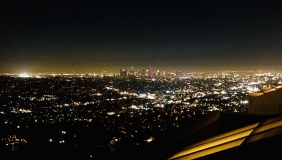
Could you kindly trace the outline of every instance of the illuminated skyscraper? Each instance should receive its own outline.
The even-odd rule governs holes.
[[[132,66],[131,65],[130,76],[134,76],[134,67]]]
[[[149,68],[149,77],[152,77],[152,69],[150,65]]]
[[[161,73],[158,69],[156,74],[158,78],[159,77],[161,76]]]
[[[141,73],[141,77],[145,77],[146,70],[144,69],[146,68],[142,68]]]
[[[182,76],[182,72],[180,71],[176,71],[176,78],[181,78]]]
[[[120,69],[120,77],[126,77],[127,75],[127,71],[124,69]]]

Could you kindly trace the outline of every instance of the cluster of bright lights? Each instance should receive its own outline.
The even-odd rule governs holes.
[[[32,76],[26,73],[22,73],[18,75],[20,76],[18,77],[25,78],[32,77]]]
[[[254,87],[248,86],[247,89],[249,93],[256,92],[260,91],[261,90],[257,87]]]
[[[154,137],[150,137],[150,138],[145,140],[145,142],[150,143],[148,142],[152,142],[154,139]]]
[[[116,113],[112,112],[107,112],[108,115],[114,115]]]
[[[59,141],[59,143],[66,143],[64,142],[66,141],[63,140]]]

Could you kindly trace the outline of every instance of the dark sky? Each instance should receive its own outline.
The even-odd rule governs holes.
[[[143,0],[114,2],[103,0],[88,1],[54,0],[36,2],[32,1],[9,1],[0,1],[0,72],[98,72],[103,71],[118,72],[121,67],[129,70],[132,65],[136,69],[147,68],[150,64],[154,70],[160,70],[173,71],[177,70],[186,71],[263,69],[282,69],[282,56],[281,51],[282,47],[282,13],[281,4],[267,1],[238,1],[224,0],[220,1],[214,0],[205,1],[201,0],[189,1],[184,3],[174,0],[170,1],[148,2]]]

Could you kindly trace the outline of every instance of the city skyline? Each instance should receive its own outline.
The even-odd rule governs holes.
[[[211,2],[201,1],[192,1],[184,3],[176,2],[132,2],[128,3],[122,2],[82,2],[68,1],[68,3],[61,1],[36,2],[32,3],[4,1],[1,9],[0,44],[0,73],[7,72],[69,72],[86,73],[107,71],[112,72],[118,72],[120,68],[125,68],[129,71],[132,65],[135,69],[150,68],[147,66],[152,65],[153,72],[157,70],[164,70],[172,72],[179,71],[187,72],[198,71],[241,70],[281,70],[282,66],[280,62],[281,56],[281,18],[282,12],[277,3],[267,3],[259,2],[253,3],[245,1],[230,1],[226,2],[216,1]]]

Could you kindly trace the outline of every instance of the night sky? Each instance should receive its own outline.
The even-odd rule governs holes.
[[[115,2],[103,0],[85,1],[69,1],[53,0],[36,2],[32,1],[9,1],[0,1],[0,72],[61,72],[98,73],[102,71],[119,72],[120,67],[129,70],[132,65],[135,70],[151,66],[154,71],[158,70],[173,71],[180,70],[184,72],[196,71],[237,70],[246,70],[253,69],[258,70],[275,69],[282,70],[282,13],[281,4],[267,1],[236,1],[226,0],[218,1],[214,0],[206,1],[198,0],[181,3],[175,0],[171,1],[162,1],[148,2],[143,0],[131,1],[121,1]]]

